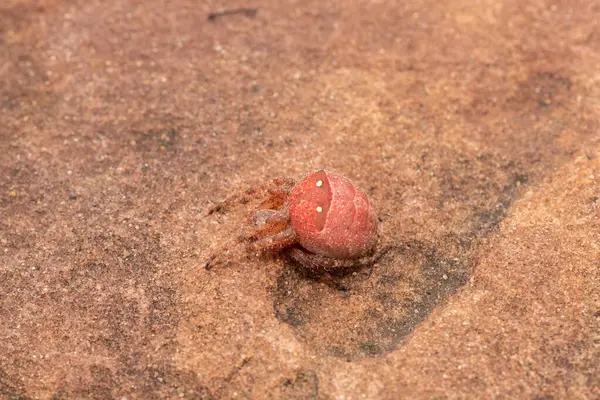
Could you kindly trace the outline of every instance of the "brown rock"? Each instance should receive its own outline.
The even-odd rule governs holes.
[[[600,8],[595,1],[335,2],[252,2],[249,12],[224,13],[223,3],[190,1],[59,1],[7,0],[0,5],[0,203],[0,398],[77,398],[326,399],[471,398],[600,399],[600,123],[600,25]],[[284,259],[234,252],[230,264],[206,271],[203,267],[210,252],[238,234],[247,208],[205,217],[206,208],[236,191],[282,175],[297,178],[320,167],[343,174],[367,191],[381,219],[384,244],[392,248],[374,267],[327,275],[300,269]]]

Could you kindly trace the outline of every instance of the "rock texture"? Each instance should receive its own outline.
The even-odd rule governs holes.
[[[131,398],[246,399],[426,399],[457,398],[600,399],[600,4],[595,1],[495,0],[431,1],[196,1],[4,0],[0,10],[0,397],[11,399]],[[251,205],[207,216],[207,208],[233,193],[284,175],[296,179],[320,167],[344,174],[368,193],[382,221],[382,245],[391,248],[372,268],[325,274],[303,270],[282,257],[258,257],[235,247],[229,264],[204,270],[208,255],[239,234]],[[257,11],[209,17],[210,13],[242,7]]]

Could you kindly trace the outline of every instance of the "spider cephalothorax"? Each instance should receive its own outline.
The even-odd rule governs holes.
[[[212,208],[208,214],[223,210],[235,203],[247,203],[253,198],[265,198],[252,213],[252,226],[239,238],[252,250],[266,252],[285,251],[295,260],[303,266],[315,268],[320,267],[330,268],[361,265],[375,260],[372,256],[377,242],[379,221],[365,193],[357,188],[346,178],[342,175],[319,170],[306,176],[297,183],[288,179],[277,179],[266,185],[250,189],[241,195],[234,196]],[[211,265],[217,256],[213,256],[207,265]]]

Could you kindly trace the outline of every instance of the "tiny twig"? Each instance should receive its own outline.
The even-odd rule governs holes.
[[[226,11],[216,12],[211,13],[207,16],[209,21],[213,21],[215,20],[219,17],[237,14],[243,14],[248,17],[252,17],[255,16],[259,9],[255,8],[238,8],[240,9],[224,10]]]

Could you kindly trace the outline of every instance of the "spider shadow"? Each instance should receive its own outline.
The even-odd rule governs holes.
[[[295,328],[299,335],[320,351],[350,360],[363,357],[378,356],[391,351],[427,317],[435,307],[444,301],[468,281],[472,264],[463,258],[457,259],[447,254],[435,244],[414,240],[409,240],[381,248],[379,259],[369,266],[332,269],[310,269],[297,264],[288,258],[274,290],[274,312],[277,318]],[[319,288],[323,283],[332,290],[323,290]]]

